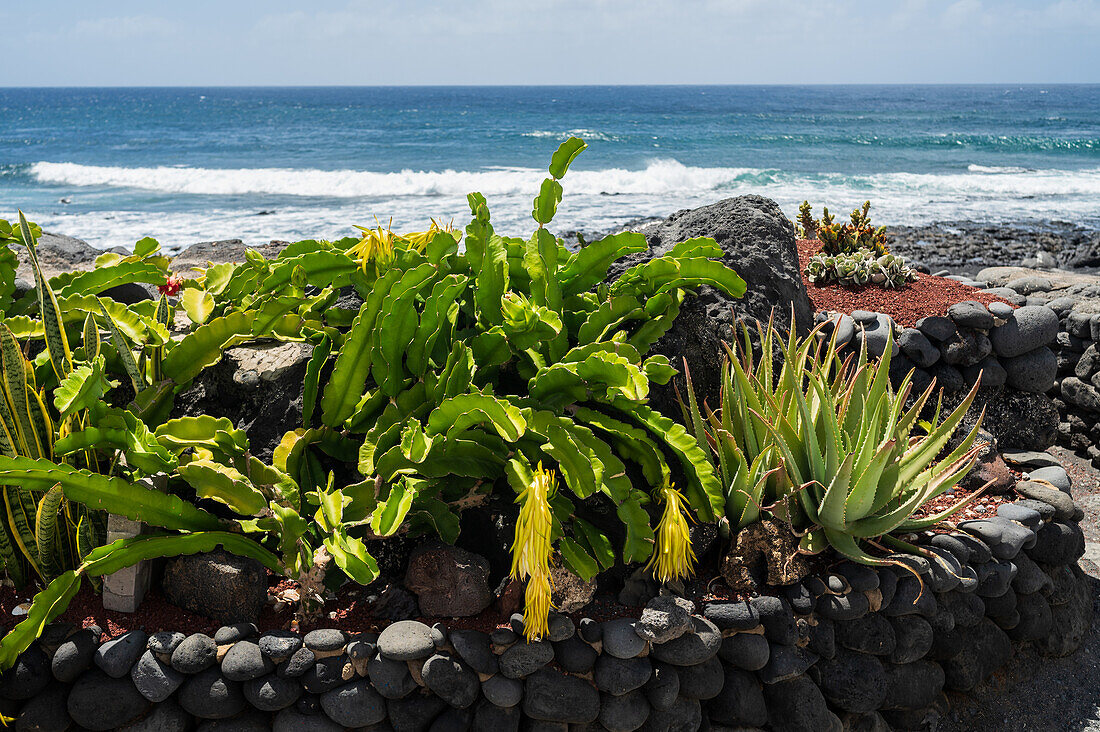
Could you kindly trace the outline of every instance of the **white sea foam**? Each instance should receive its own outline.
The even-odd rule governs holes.
[[[546,171],[522,168],[495,168],[476,171],[405,171],[398,173],[276,169],[129,168],[38,162],[28,171],[37,181],[64,187],[75,203],[64,210],[40,213],[37,220],[49,229],[77,236],[99,246],[128,245],[149,234],[169,246],[182,246],[202,239],[240,237],[249,243],[316,236],[332,237],[352,234],[351,225],[393,219],[395,229],[421,228],[430,217],[454,218],[461,225],[468,215],[465,193],[477,190],[487,195],[495,224],[502,233],[524,235],[531,229],[531,199]],[[976,166],[955,173],[805,174],[753,168],[688,166],[669,159],[651,161],[644,169],[572,170],[564,183],[565,195],[554,223],[555,230],[602,231],[640,216],[666,216],[677,209],[701,206],[729,196],[755,192],[775,199],[791,217],[803,198],[841,214],[870,198],[876,222],[913,225],[933,221],[971,220],[995,223],[1054,218],[1100,225],[1100,169],[1063,170]],[[171,210],[150,211],[143,203],[130,204],[129,189],[158,192],[170,198]],[[119,201],[109,210],[82,210],[83,199],[102,202],[104,194]],[[225,205],[210,204],[209,196],[225,196]],[[256,216],[260,209],[273,210],[270,215]],[[187,194],[203,194],[191,203]]]
[[[618,137],[611,134],[589,129],[581,128],[564,131],[536,130],[522,133],[521,136],[541,139],[546,138],[560,140],[564,140],[569,137],[573,136],[583,138],[586,142],[597,141],[619,141]]]
[[[71,163],[38,162],[30,166],[28,173],[39,182],[64,185],[130,188],[178,194],[225,195],[260,194],[290,196],[343,198],[371,198],[395,196],[455,196],[478,190],[488,196],[535,192],[546,171],[526,168],[498,168],[475,171],[412,171],[388,172],[276,168],[215,169],[167,166],[141,167],[94,166]],[[759,172],[749,168],[707,168],[686,166],[674,160],[655,160],[642,170],[614,168],[597,171],[576,170],[569,177],[569,191],[584,194],[615,194],[664,193],[710,189],[735,182],[739,177]]]

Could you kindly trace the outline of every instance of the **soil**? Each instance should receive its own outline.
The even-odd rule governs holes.
[[[889,314],[900,326],[911,327],[922,317],[934,315],[945,315],[950,306],[960,302],[973,300],[986,304],[1005,301],[998,297],[961,283],[941,277],[918,273],[918,279],[899,289],[886,289],[876,286],[867,286],[856,288],[845,287],[839,284],[815,285],[806,282],[807,291],[816,312],[825,310],[849,313],[855,310],[867,310]],[[820,241],[801,240],[797,242],[801,268],[804,270],[811,257],[821,249]]]

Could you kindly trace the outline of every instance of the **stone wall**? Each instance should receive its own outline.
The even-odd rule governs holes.
[[[251,623],[221,627],[214,635],[134,631],[102,643],[99,630],[54,623],[0,680],[0,711],[17,717],[16,730],[246,730],[290,731],[359,729],[423,732],[430,730],[621,732],[733,728],[816,732],[847,729],[920,729],[948,709],[947,691],[969,692],[1011,659],[1020,644],[1032,644],[1042,655],[1061,656],[1075,651],[1090,625],[1092,608],[1086,581],[1076,562],[1085,545],[1067,485],[999,508],[995,517],[962,523],[955,532],[908,537],[929,550],[929,558],[908,558],[911,570],[840,564],[831,573],[746,600],[713,601],[699,607],[679,598],[657,597],[637,617],[606,620],[552,616],[548,640],[527,644],[522,638],[522,617],[489,633],[401,620],[376,633],[258,631]]]

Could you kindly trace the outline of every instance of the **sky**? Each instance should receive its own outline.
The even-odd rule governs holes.
[[[304,3],[285,0],[3,0],[0,4],[0,27],[5,30],[7,52],[0,66],[0,86],[127,86],[499,84],[619,84],[1100,82],[1100,0],[602,0],[313,0]]]

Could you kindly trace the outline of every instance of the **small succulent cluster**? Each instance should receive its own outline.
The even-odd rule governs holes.
[[[808,201],[804,201],[799,208],[798,228],[801,236],[808,239],[819,239],[823,244],[823,251],[827,254],[852,254],[864,249],[870,250],[877,257],[888,253],[885,227],[874,228],[871,224],[869,216],[870,202],[866,201],[861,208],[853,210],[850,216],[850,223],[836,223],[827,207],[823,207],[822,219],[818,221],[813,218],[812,209]]]
[[[905,263],[904,258],[889,253],[878,255],[873,250],[864,248],[851,253],[832,254],[820,253],[812,257],[806,268],[807,279],[813,284],[820,285],[836,282],[849,287],[859,287],[867,285],[875,285],[888,289],[899,288],[918,278],[915,271]]]

